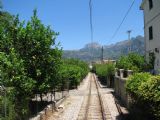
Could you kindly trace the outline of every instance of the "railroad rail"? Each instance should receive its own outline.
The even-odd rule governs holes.
[[[79,113],[78,118],[77,120],[90,120],[94,119],[95,120],[95,119],[100,120],[106,120],[105,114],[104,112],[103,103],[100,93],[98,86],[98,84],[95,78],[95,75],[92,73],[90,73],[90,81],[88,87],[88,92],[87,90],[88,94],[85,97],[83,103],[81,107],[81,109]]]

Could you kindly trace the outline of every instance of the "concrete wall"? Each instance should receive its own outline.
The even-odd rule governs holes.
[[[120,99],[124,105],[128,108],[130,107],[130,105],[131,99],[129,95],[126,91],[126,90],[125,86],[127,79],[128,81],[128,76],[132,74],[132,71],[131,70],[127,71],[127,76],[125,79],[124,76],[124,70],[122,69],[116,69],[115,77],[114,84],[115,93]],[[120,72],[120,75],[118,75],[118,72]]]
[[[145,19],[144,17],[145,21],[145,24],[147,24],[151,19],[157,15],[158,12],[159,14],[160,10],[160,6],[159,8],[160,4],[160,1],[158,0],[153,0],[153,7],[151,10],[149,7],[149,1],[147,0],[146,1],[143,6],[144,12]]]

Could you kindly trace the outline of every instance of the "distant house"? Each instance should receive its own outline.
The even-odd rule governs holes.
[[[154,70],[158,72],[158,71],[160,68],[160,0],[143,0],[141,5],[140,7],[142,11],[143,9],[144,15],[144,25],[145,41],[145,45],[146,59],[148,62],[152,62],[154,66]]]
[[[106,64],[111,63],[116,64],[116,60],[103,59],[105,60],[101,61],[103,60],[99,61],[95,61],[94,64]]]

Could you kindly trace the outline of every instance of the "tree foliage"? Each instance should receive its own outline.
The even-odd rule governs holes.
[[[127,90],[131,95],[134,99],[134,104],[140,107],[140,108],[146,110],[144,111],[155,119],[159,119],[160,117],[160,103],[159,105],[160,99],[160,76],[153,76],[148,73],[137,73],[131,76],[130,77],[126,84],[126,88]]]
[[[145,66],[143,65],[145,65],[145,61],[144,57],[138,54],[134,53],[131,53],[126,56],[121,56],[119,60],[117,61],[116,66],[117,68],[122,69],[129,70],[133,70],[134,72],[138,72],[143,71]]]
[[[65,59],[64,58],[63,63],[61,67],[61,78],[62,76],[61,80],[68,82],[69,82],[69,87],[72,88],[77,87],[83,78],[87,75],[89,70],[88,66],[89,65],[84,62],[76,59]]]
[[[115,73],[115,65],[113,63],[109,63],[107,64],[96,64],[95,67],[95,71],[101,81],[101,82],[106,83],[107,79],[109,79],[107,80],[112,82],[113,79],[112,79]]]
[[[5,12],[0,12],[3,13],[0,17],[0,22],[1,20],[0,27],[0,67],[0,84],[12,88],[11,95],[11,100],[15,103],[16,117],[15,119],[24,119],[24,118],[28,112],[27,109],[28,102],[34,94],[38,93],[41,94],[49,91],[53,89],[53,85],[55,81],[59,76],[57,74],[60,68],[61,60],[61,54],[62,52],[55,43],[55,39],[58,34],[52,30],[49,26],[47,27],[41,23],[37,16],[36,10],[34,10],[34,14],[29,21],[25,25],[25,22],[20,22],[18,16],[14,17],[9,14]]]
[[[151,79],[151,75],[148,73],[136,73],[132,76],[130,76],[126,84],[126,89],[131,93],[135,95],[139,95],[140,94],[139,91],[139,86],[141,86],[141,84],[146,82],[150,77]]]
[[[4,85],[7,89],[7,99],[13,104],[12,107],[14,107],[14,114],[12,120],[23,120],[27,119],[29,111],[28,110],[28,103],[36,93],[41,95],[44,93],[50,92],[54,89],[59,90],[63,90],[64,85],[67,85],[68,81],[70,84],[70,88],[77,86],[86,75],[88,72],[88,65],[84,62],[79,60],[71,59],[62,60],[61,55],[62,57],[62,49],[59,48],[59,43],[58,45],[55,43],[56,37],[59,34],[54,31],[48,26],[46,26],[38,19],[36,10],[34,10],[33,15],[30,21],[26,22],[21,22],[18,16],[13,16],[6,12],[2,11],[0,13],[0,86]],[[2,100],[0,95],[0,102],[4,101]]]
[[[94,67],[96,74],[100,77],[104,77],[105,78],[106,77],[107,69],[107,64],[95,64],[95,67]]]

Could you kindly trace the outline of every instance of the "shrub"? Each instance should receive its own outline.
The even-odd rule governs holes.
[[[128,91],[133,94],[137,96],[139,95],[139,85],[140,87],[142,83],[145,82],[150,78],[151,78],[151,75],[148,73],[135,73],[134,75],[130,76],[126,83],[126,87],[127,91]]]
[[[143,82],[141,85],[140,87],[139,85],[139,91],[141,91],[141,93],[140,93],[144,98],[144,100],[148,100],[149,98],[149,100],[157,102],[160,101],[160,76],[152,76],[147,82]]]
[[[75,59],[65,59],[64,58],[63,63],[61,67],[60,74],[61,75],[60,80],[62,80],[65,84],[68,80],[69,82],[70,89],[71,88],[76,87],[87,74],[88,74],[89,70],[88,66],[85,62]]]
[[[109,76],[114,76],[115,72],[115,65],[110,63],[111,64],[107,64],[107,70],[106,75]]]
[[[143,82],[141,85],[140,87],[139,85],[139,91],[141,92],[140,95],[143,96],[143,100],[147,103],[148,103],[148,105],[150,109],[150,114],[153,114],[155,117],[160,119],[160,76],[152,76],[147,82]]]
[[[100,77],[102,78],[106,78],[107,72],[107,64],[96,64],[95,66],[96,70],[96,74]]]
[[[129,93],[130,93],[134,100],[134,104],[139,107],[143,110],[145,110],[146,115],[148,115],[155,119],[160,119],[160,76],[153,76],[148,73],[137,73],[129,77],[129,79],[126,84],[126,88]]]
[[[96,64],[95,67],[96,74],[97,74],[101,81],[101,82],[106,83],[107,79],[110,81],[112,80],[110,79],[114,76],[115,72],[115,65],[111,63],[107,64]]]

